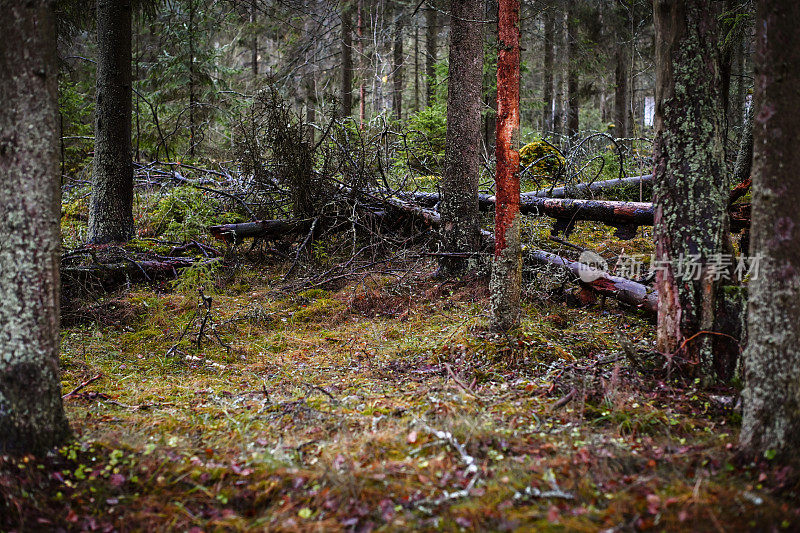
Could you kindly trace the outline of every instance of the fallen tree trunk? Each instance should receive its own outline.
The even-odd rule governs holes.
[[[521,199],[521,210],[523,214],[536,216],[545,215],[551,218],[577,220],[588,220],[613,224],[653,225],[653,207],[651,202],[635,202],[596,200],[545,198],[527,196]]]
[[[249,238],[256,238],[275,239],[283,237],[287,235],[306,233],[310,230],[314,220],[309,219],[307,220],[261,220],[243,223],[218,225],[207,228],[213,237],[219,240],[235,243],[240,242],[244,239]]]
[[[652,226],[654,217],[653,205],[649,202],[627,202],[623,201],[546,198],[531,196],[526,193],[521,196],[520,212],[529,216],[547,216],[561,221],[559,229],[569,230],[574,222],[583,220],[601,222],[625,230],[641,226]],[[734,204],[729,210],[732,231],[739,231],[748,227],[750,222],[749,204]],[[425,208],[433,207],[439,202],[438,193],[417,193],[397,193],[403,198]],[[479,197],[479,205],[482,210],[494,209],[494,196],[482,194]]]
[[[582,286],[605,296],[611,297],[632,306],[653,314],[657,313],[658,301],[657,292],[649,289],[644,285],[631,280],[613,275],[585,264],[567,259],[551,253],[539,250],[526,253],[525,258],[542,264],[553,265],[571,273]]]
[[[653,178],[651,173],[651,175],[636,176],[609,180],[598,181],[590,183],[579,183],[567,186],[548,188],[530,192],[522,193],[521,197],[567,198],[567,194],[572,195],[590,192],[591,193],[599,193],[605,190],[623,186],[652,183]]]
[[[200,261],[187,258],[175,257],[150,260],[137,261],[133,259],[116,261],[112,263],[83,265],[62,267],[60,271],[64,292],[68,292],[80,285],[99,285],[107,290],[112,289],[130,282],[133,283],[177,278],[179,271],[192,266],[201,265],[209,265],[222,260],[218,258]]]

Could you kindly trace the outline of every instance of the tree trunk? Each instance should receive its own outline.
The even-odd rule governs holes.
[[[715,1],[655,0],[656,59],[656,137],[654,149],[654,228],[656,259],[663,268],[657,271],[658,305],[657,348],[661,353],[678,355],[687,373],[702,376],[707,383],[716,379],[711,336],[700,332],[713,330],[717,295],[720,283],[707,264],[713,257],[723,253],[727,230],[727,208],[729,192],[726,184],[724,154],[720,135],[721,99],[716,45],[718,36]],[[700,280],[683,278],[679,271],[681,261],[695,255],[702,264]]]
[[[396,7],[396,18],[394,31],[395,31],[393,47],[393,112],[396,119],[402,120],[402,108],[404,77],[404,63],[403,40],[404,19],[405,15],[402,4],[398,3]]]
[[[758,0],[757,5],[756,26],[757,32],[755,99],[757,106],[754,124],[753,208],[752,243],[756,254],[761,254],[758,276],[754,276],[749,286],[749,342],[744,355],[744,371],[746,386],[743,395],[744,412],[740,439],[743,446],[757,454],[772,449],[785,459],[795,459],[800,440],[800,248],[797,243],[800,230],[800,215],[797,208],[800,186],[796,169],[800,162],[796,141],[800,133],[797,121],[800,98],[797,88],[800,84],[800,35],[797,31],[797,22],[800,18],[800,3],[784,0]]]
[[[520,0],[499,0],[497,85],[498,95],[496,148],[496,198],[495,221],[495,245],[490,285],[493,329],[505,331],[517,327],[520,321],[520,299],[522,264],[520,234],[520,194],[519,161],[520,120],[519,111],[520,59],[519,30]]]
[[[89,214],[89,229],[88,242],[96,244],[126,241],[133,237],[135,231],[132,212],[133,194],[133,169],[131,149],[132,105],[131,67],[132,53],[131,26],[131,0],[97,0],[97,35],[98,49],[95,122],[95,145],[93,185]]]
[[[486,65],[487,58],[484,56],[484,65],[485,73],[484,77],[485,105],[483,116],[483,142],[487,159],[495,149],[496,123],[497,98],[496,81],[496,58],[492,55],[488,58],[494,62]],[[484,31],[486,46],[485,50],[497,50],[497,32],[496,24],[486,24],[487,28]],[[498,14],[498,5],[497,0],[486,0],[485,21],[496,21]]]
[[[189,47],[189,118],[190,130],[189,149],[190,157],[194,158],[196,139],[195,108],[196,107],[195,96],[195,82],[194,69],[195,65],[194,40],[194,32],[195,0],[189,0],[189,19],[187,33],[188,33]]]
[[[447,253],[476,252],[480,249],[480,226],[478,204],[478,191],[480,156],[481,96],[482,89],[483,45],[482,25],[473,23],[484,15],[483,0],[452,0],[450,6],[452,22],[450,36],[447,124],[445,151],[445,168],[441,186],[442,198],[440,209],[442,219],[441,236],[442,250]],[[467,261],[444,257],[440,262],[440,274],[445,275],[455,275],[463,273],[468,267]]]
[[[346,1],[342,3],[341,13],[341,33],[342,73],[341,82],[342,108],[340,114],[342,118],[347,118],[351,116],[352,110],[353,59],[352,58],[352,11],[350,2]]]
[[[420,96],[419,79],[419,25],[417,21],[415,21],[414,36],[414,112],[419,111]]]
[[[619,138],[626,138],[630,136],[628,113],[628,94],[629,90],[628,85],[628,51],[625,43],[618,43],[615,54],[615,81],[614,104],[614,112],[615,136]]]
[[[24,3],[7,3],[0,24],[4,37],[0,55],[0,160],[0,266],[0,379],[0,453],[43,453],[69,437],[69,428],[62,406],[58,359],[59,341],[59,325],[60,191],[58,173],[58,150],[60,133],[58,119],[56,33],[51,1],[32,0]]]
[[[364,42],[363,38],[364,14],[363,0],[358,0],[357,9],[357,32],[358,40],[359,62],[359,75],[360,79],[359,90],[359,127],[363,130],[365,121],[366,105],[365,83],[366,69],[364,63]]]
[[[426,8],[426,67],[426,105],[430,106],[433,102],[436,80],[435,64],[437,60],[437,43],[438,31],[437,10],[433,5]]]
[[[554,87],[553,122],[553,131],[559,135],[564,133],[565,127],[564,99],[566,75],[565,70],[565,59],[566,50],[564,40],[565,33],[564,20],[564,12],[560,9],[555,12],[555,33],[554,38],[555,42],[554,49],[556,53],[556,64],[554,68],[555,72]]]
[[[552,9],[547,9],[544,14],[544,43],[543,86],[543,100],[542,127],[542,132],[549,132],[553,130],[553,85],[554,51],[555,17]]]
[[[257,13],[256,4],[256,0],[251,0],[250,11],[250,22],[252,34],[251,39],[251,70],[254,80],[258,75],[259,66],[258,59],[258,34],[256,30]]]
[[[579,83],[577,61],[577,38],[578,40],[576,15],[574,11],[574,2],[569,0],[567,11],[567,30],[566,34],[567,50],[567,92],[568,96],[567,103],[567,109],[566,132],[567,136],[571,138],[577,136],[579,129]]]

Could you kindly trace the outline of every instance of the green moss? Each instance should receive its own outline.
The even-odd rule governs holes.
[[[525,169],[536,176],[552,178],[556,176],[565,165],[565,160],[558,150],[544,141],[538,140],[527,144],[519,150],[521,168]]]

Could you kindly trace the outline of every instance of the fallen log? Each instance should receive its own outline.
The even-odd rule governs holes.
[[[613,275],[580,262],[573,261],[551,253],[539,250],[526,253],[525,258],[541,264],[554,265],[572,274],[582,286],[602,295],[607,296],[652,314],[657,313],[658,303],[658,294],[644,285],[628,279]]]
[[[306,220],[260,220],[243,223],[216,225],[207,228],[213,237],[219,240],[236,243],[248,238],[278,239],[288,235],[306,233],[310,230],[313,220],[309,219]]]
[[[570,231],[575,222],[583,220],[601,222],[616,227],[621,237],[630,237],[630,230],[640,226],[652,226],[654,218],[653,206],[651,202],[637,202],[551,198],[544,198],[522,194],[521,198],[520,211],[527,216],[546,216],[557,219],[556,231]],[[737,232],[750,226],[750,204],[734,204],[729,209],[731,231]],[[435,206],[439,200],[439,193],[398,193],[405,199],[425,208]],[[494,196],[482,194],[479,197],[479,207],[483,210],[493,209],[495,200]]]
[[[578,194],[587,193],[600,193],[608,189],[625,186],[652,183],[653,178],[652,174],[650,175],[637,176],[599,181],[588,183],[579,183],[565,186],[541,189],[536,191],[522,193],[520,197],[535,197],[558,198],[564,198]]]
[[[171,258],[165,258],[137,261],[133,259],[120,260],[110,263],[69,266],[63,266],[60,270],[64,291],[69,292],[77,286],[91,284],[109,290],[129,283],[156,281],[176,278],[180,270],[197,265],[208,265],[221,261],[221,257],[202,261],[179,257]]]

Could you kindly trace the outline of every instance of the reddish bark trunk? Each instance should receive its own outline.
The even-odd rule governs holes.
[[[497,80],[496,179],[495,242],[491,289],[492,293],[492,324],[495,329],[508,330],[518,325],[520,316],[521,250],[519,235],[520,200],[519,157],[518,151],[520,118],[519,113],[520,50],[519,45],[519,19],[520,5],[519,0],[501,0],[499,4]]]

